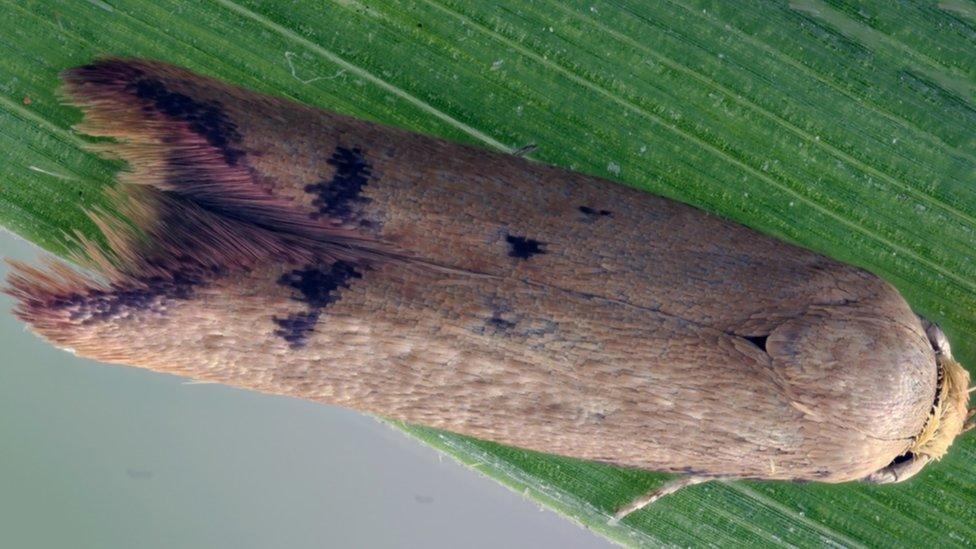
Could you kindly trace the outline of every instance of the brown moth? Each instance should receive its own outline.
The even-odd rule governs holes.
[[[86,113],[81,131],[117,139],[99,148],[130,163],[112,197],[128,221],[94,212],[111,249],[84,242],[84,259],[100,278],[83,275],[58,262],[45,271],[18,264],[9,282],[19,317],[49,341],[87,357],[341,406],[528,449],[685,476],[621,510],[620,516],[684,485],[715,479],[901,482],[944,453],[966,426],[969,375],[952,357],[938,327],[920,322],[894,287],[868,273],[678,203],[588,176],[333,114],[224,84],[172,66],[144,60],[108,59],[64,72],[67,96]]]

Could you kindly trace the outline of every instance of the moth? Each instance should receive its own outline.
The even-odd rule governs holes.
[[[86,357],[340,406],[528,449],[623,466],[683,475],[620,510],[618,517],[685,485],[716,479],[900,482],[942,456],[962,430],[972,427],[967,372],[955,361],[939,328],[918,318],[895,289],[878,277],[677,202],[577,173],[339,115],[246,90],[155,61],[111,58],[63,72],[66,97],[85,112],[79,130],[104,138],[94,147],[129,163],[110,195],[114,213],[91,212],[105,237],[101,243],[77,237],[85,274],[56,261],[43,270],[18,263],[7,284],[19,317],[50,342]]]

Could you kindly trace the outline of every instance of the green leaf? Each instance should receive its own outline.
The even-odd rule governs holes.
[[[677,0],[655,3],[633,0],[568,3],[562,1],[344,0],[322,5],[234,0],[102,0],[28,3],[0,0],[5,16],[0,26],[0,223],[55,252],[64,252],[64,231],[98,234],[82,210],[97,205],[119,166],[82,150],[86,138],[69,129],[81,114],[56,100],[57,71],[108,54],[157,58],[307,104],[491,148],[510,149],[536,142],[535,158],[681,200],[878,273],[897,286],[918,312],[943,325],[963,363],[976,365],[976,345],[966,337],[976,329],[976,7],[967,0],[920,4],[846,0],[738,1]],[[966,545],[976,540],[976,437],[964,437],[944,459],[904,485],[878,486],[745,482],[704,484],[673,495],[611,527],[605,522],[610,511],[668,477],[533,453],[406,425],[407,432],[623,544],[726,544],[824,546]]]

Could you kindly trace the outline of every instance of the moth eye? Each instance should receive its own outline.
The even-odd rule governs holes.
[[[952,358],[951,349],[947,338],[939,326],[920,316],[919,317],[927,337],[933,349],[937,353]]]
[[[905,453],[898,456],[892,460],[891,465],[895,465],[906,462],[911,460],[915,457],[913,453],[909,451]]]

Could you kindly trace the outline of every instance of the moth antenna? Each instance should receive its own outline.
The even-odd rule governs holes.
[[[643,494],[616,511],[610,522],[614,524],[634,512],[664,497],[687,487],[703,483],[714,480],[722,480],[715,477],[711,477],[694,475],[685,475],[674,479]]]

